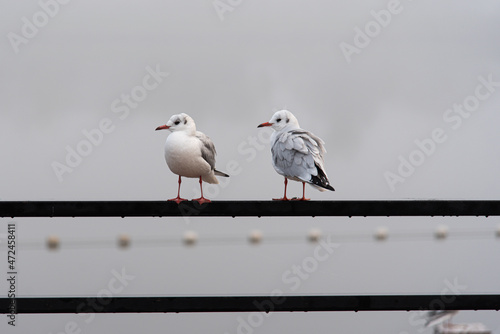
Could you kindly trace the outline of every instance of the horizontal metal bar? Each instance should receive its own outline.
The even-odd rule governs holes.
[[[123,297],[101,298],[92,297],[58,298],[19,298],[15,299],[0,298],[0,305],[1,313],[11,313],[14,304],[16,313],[156,313],[201,312],[274,312],[309,311],[399,311],[422,310],[500,310],[500,295],[482,295],[408,295],[316,296],[240,296],[196,297]]]
[[[500,216],[500,200],[494,200],[340,200],[338,201],[215,201],[201,205],[196,202],[186,201],[179,204],[165,201],[0,201],[0,217],[117,217],[176,216],[199,217],[216,216],[223,217],[252,216],[256,217],[267,216],[381,216]]]

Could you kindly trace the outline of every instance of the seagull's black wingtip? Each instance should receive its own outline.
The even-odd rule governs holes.
[[[335,191],[335,190],[332,186],[328,184],[329,185],[324,186],[323,188],[333,191]]]
[[[324,177],[320,178],[316,176],[312,176],[310,183],[316,186],[327,190],[334,191],[336,190],[329,184],[328,178],[327,180],[326,177]]]
[[[223,172],[219,171],[215,169],[214,170],[215,175],[225,177],[230,177],[229,175]]]
[[[315,165],[317,169],[318,173],[318,175],[316,176],[312,176],[310,182],[318,187],[325,188],[323,189],[334,191],[336,190],[331,186],[327,177],[324,171],[316,164]]]

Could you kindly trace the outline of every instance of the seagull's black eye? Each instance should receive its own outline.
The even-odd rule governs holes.
[[[178,120],[173,123],[176,125],[177,125],[181,122]]]
[[[287,123],[289,123],[289,119],[287,117],[286,122]]]
[[[275,121],[280,122],[281,120],[281,118],[279,118]]]

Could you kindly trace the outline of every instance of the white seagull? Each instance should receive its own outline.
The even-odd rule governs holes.
[[[215,147],[211,139],[203,133],[196,130],[196,126],[194,121],[188,114],[182,113],[177,115],[173,115],[167,123],[156,128],[156,130],[162,130],[167,129],[173,132],[166,138],[165,149],[165,159],[168,166],[173,173],[179,175],[178,184],[178,196],[168,201],[174,201],[178,204],[182,201],[187,201],[180,197],[181,176],[192,178],[199,178],[201,197],[193,200],[201,204],[211,201],[203,197],[202,181],[213,184],[218,184],[219,182],[215,175],[227,177],[230,176],[215,169],[215,158],[216,152]]]
[[[288,179],[303,183],[303,196],[298,200],[309,200],[305,198],[305,184],[308,183],[322,192],[328,190],[334,191],[334,189],[330,184],[325,171],[324,164],[323,155],[326,151],[324,147],[324,142],[320,138],[309,132],[300,128],[298,121],[290,111],[282,110],[274,114],[269,122],[262,123],[257,127],[264,127],[269,126],[274,129],[271,140],[272,164],[277,173],[285,177],[284,183],[285,187],[283,198],[273,200],[288,200],[286,193]]]

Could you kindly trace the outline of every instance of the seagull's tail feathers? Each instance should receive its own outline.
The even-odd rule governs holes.
[[[214,174],[218,176],[227,177],[229,177],[229,175],[220,171],[214,169]]]
[[[317,171],[317,175],[311,177],[310,183],[314,186],[320,191],[324,191],[328,190],[335,191],[335,190],[330,184],[325,172],[323,171],[321,167],[316,164],[315,164]]]
[[[219,180],[215,177],[218,176],[229,177],[229,175],[214,169],[208,174],[202,176],[202,180],[205,182],[212,184],[219,184]]]

